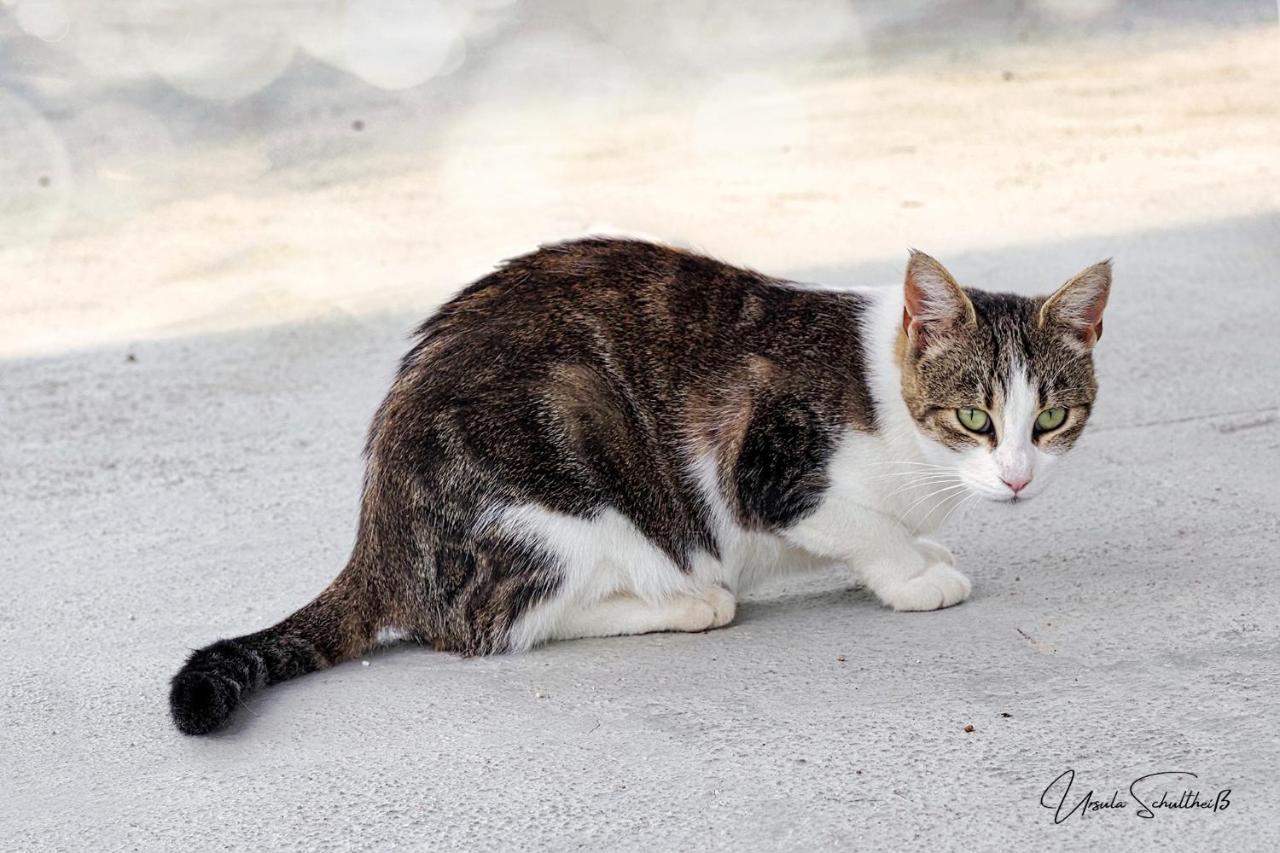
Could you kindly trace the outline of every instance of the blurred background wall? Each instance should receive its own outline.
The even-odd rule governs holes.
[[[910,244],[938,254],[1266,214],[1280,207],[1280,41],[1275,0],[1007,0],[1003,2],[676,0],[609,2],[562,0],[0,0],[0,356],[23,356],[215,330],[395,311],[424,311],[504,257],[591,230],[639,232],[783,275],[880,260],[897,267]],[[1070,270],[1055,270],[1037,289],[1052,285]]]

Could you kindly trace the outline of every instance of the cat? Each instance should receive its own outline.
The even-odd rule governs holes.
[[[593,238],[549,246],[512,260],[464,290],[423,324],[371,426],[357,539],[347,567],[316,599],[271,628],[194,651],[171,683],[170,710],[179,731],[202,735],[222,727],[243,698],[256,689],[348,660],[377,645],[409,640],[469,656],[524,650],[550,640],[718,628],[733,620],[737,596],[774,573],[843,562],[890,608],[927,611],[962,603],[972,590],[948,549],[926,536],[969,497],[1013,502],[1034,496],[1085,427],[1097,390],[1092,358],[1112,280],[1109,260],[1089,267],[1045,299],[961,288],[938,261],[913,250],[901,289],[827,290],[779,280],[682,250],[634,240]]]

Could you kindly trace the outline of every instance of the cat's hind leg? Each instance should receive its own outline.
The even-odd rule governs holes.
[[[535,547],[555,569],[557,580],[552,593],[523,612],[507,632],[505,649],[518,652],[552,640],[665,632],[699,632],[726,625],[735,616],[736,596],[718,583],[720,575],[709,577],[681,567],[626,517],[610,509],[590,518],[562,515],[539,506],[523,505],[494,514],[508,534]]]
[[[732,592],[717,584],[707,584],[699,589],[696,594],[674,594],[657,603],[652,603],[631,594],[620,593],[584,606],[569,604],[555,622],[547,639],[571,639],[628,635],[661,632],[701,632],[724,626],[733,620],[736,609],[736,600]]]

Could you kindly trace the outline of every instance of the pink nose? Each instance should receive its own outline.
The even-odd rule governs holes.
[[[1015,495],[1024,489],[1031,481],[1031,477],[1025,477],[1010,480],[1002,478],[1002,481],[1012,490]]]

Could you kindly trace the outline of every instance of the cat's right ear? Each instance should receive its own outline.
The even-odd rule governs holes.
[[[912,249],[905,274],[903,328],[914,347],[922,350],[929,344],[976,323],[976,313],[970,300],[943,265],[929,255]]]

